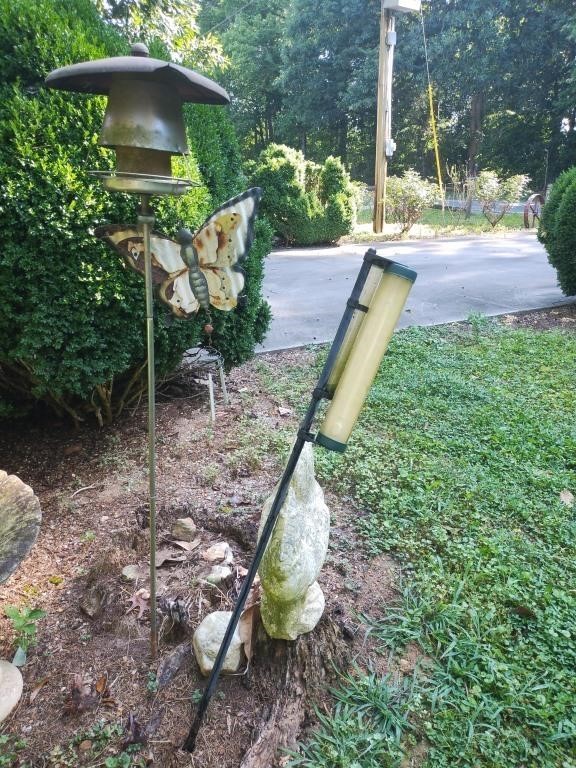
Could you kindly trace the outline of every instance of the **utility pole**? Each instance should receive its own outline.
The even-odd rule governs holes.
[[[381,0],[379,63],[379,70],[377,100],[377,122],[375,172],[375,190],[373,224],[373,232],[382,233],[386,219],[386,199],[387,165],[395,150],[396,146],[392,138],[392,93],[394,49],[396,44],[395,20],[394,11],[405,12],[420,11],[421,0]]]
[[[377,124],[375,170],[375,191],[373,225],[373,232],[382,233],[385,222],[387,171],[388,157],[392,155],[393,149],[393,143],[391,134],[392,122],[392,88],[394,48],[396,43],[395,17],[391,11],[385,8],[385,0],[382,0],[380,24],[379,70],[377,100]]]

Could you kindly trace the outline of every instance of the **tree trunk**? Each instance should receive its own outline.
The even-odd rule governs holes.
[[[467,163],[468,179],[477,176],[477,156],[481,145],[482,135],[482,124],[484,112],[484,103],[485,101],[483,93],[477,93],[472,95],[470,121],[470,129],[468,149],[468,159]],[[466,207],[466,218],[470,218],[472,205],[472,185],[470,185],[470,190],[468,196]]]

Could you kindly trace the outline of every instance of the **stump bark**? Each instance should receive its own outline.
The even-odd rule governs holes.
[[[293,749],[314,705],[325,701],[328,688],[336,682],[337,670],[347,669],[351,658],[351,650],[339,626],[330,617],[325,615],[313,632],[300,636],[296,641],[272,640],[267,635],[260,623],[258,627],[253,666],[249,680],[250,686],[269,693],[269,701],[262,713],[262,723],[251,746],[243,758],[240,768],[273,768],[277,763],[279,750],[287,748]]]

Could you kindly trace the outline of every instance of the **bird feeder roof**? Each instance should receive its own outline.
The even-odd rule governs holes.
[[[45,81],[47,87],[64,90],[96,94],[108,94],[113,83],[119,80],[147,80],[174,88],[183,102],[192,102],[219,105],[228,104],[230,99],[226,91],[216,83],[194,71],[171,62],[150,58],[146,46],[137,43],[132,49],[132,55],[93,60],[60,68],[50,72]]]

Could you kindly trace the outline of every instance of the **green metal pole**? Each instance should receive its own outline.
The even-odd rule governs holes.
[[[155,219],[149,208],[149,195],[141,195],[141,212],[137,219],[142,230],[143,236],[145,268],[146,316],[147,344],[148,402],[148,468],[149,502],[150,558],[150,609],[151,631],[150,643],[151,657],[155,658],[157,654],[156,580],[156,462],[155,439],[155,371],[153,297],[152,272],[150,241],[150,235]]]

